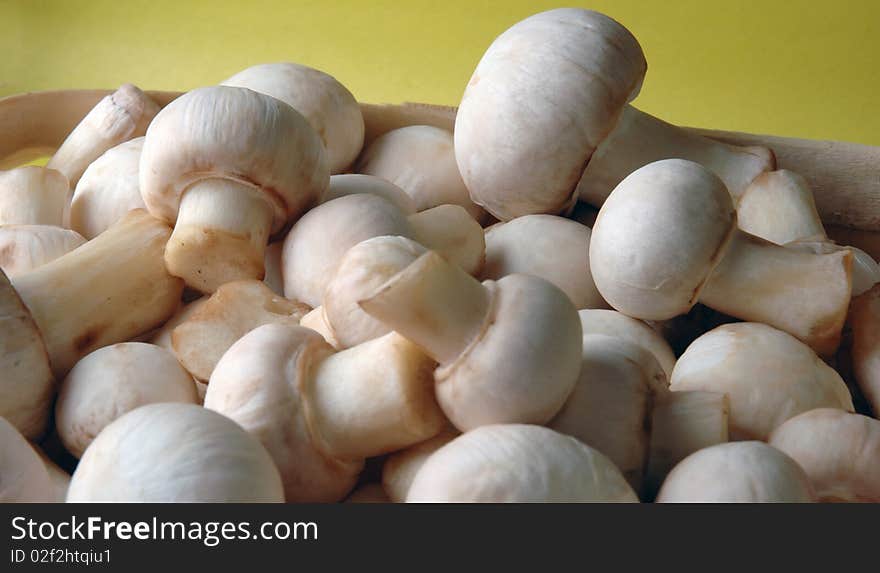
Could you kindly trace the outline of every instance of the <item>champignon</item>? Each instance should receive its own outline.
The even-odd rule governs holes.
[[[45,225],[61,227],[64,223],[64,217],[70,195],[70,185],[66,177],[60,172],[53,169],[36,166],[23,166],[6,171],[0,171],[0,225]]]
[[[605,335],[620,338],[636,344],[648,351],[652,354],[663,370],[667,378],[670,378],[676,361],[675,354],[667,341],[655,330],[642,321],[632,318],[613,310],[597,309],[583,309],[578,312],[584,336],[593,335]]]
[[[434,437],[394,453],[387,458],[382,466],[382,486],[387,495],[392,502],[401,503],[406,501],[407,494],[416,475],[422,466],[432,454],[461,434],[451,426],[446,428]]]
[[[819,255],[784,248],[737,229],[734,204],[722,180],[699,164],[681,159],[667,159],[639,168],[620,183],[603,205],[591,234],[590,261],[594,281],[600,293],[615,309],[638,319],[665,320],[688,312],[698,300],[711,308],[744,320],[766,323],[796,336],[822,355],[832,355],[839,343],[851,292],[851,252],[845,251]]]
[[[52,481],[45,465],[33,447],[8,419],[0,417],[0,503],[33,503],[54,501],[54,490]]]
[[[41,225],[1,225],[0,230],[0,268],[11,278],[34,269],[52,261],[84,244],[86,240],[77,232],[57,226]]]
[[[325,203],[344,196],[359,194],[370,194],[379,196],[396,205],[402,211],[408,215],[416,213],[415,202],[405,191],[392,183],[381,178],[362,174],[338,174],[331,176],[329,186],[324,198]]]

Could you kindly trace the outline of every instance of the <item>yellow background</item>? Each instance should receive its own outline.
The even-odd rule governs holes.
[[[265,0],[261,1],[111,0],[0,0],[0,96],[30,90],[82,87],[113,87],[128,81],[147,89],[186,89],[217,82],[247,66],[260,62],[290,60],[320,68],[339,78],[363,102],[420,101],[455,105],[479,57],[495,36],[525,16],[554,6],[577,5],[600,10],[620,21],[640,39],[650,66],[638,107],[679,124],[816,138],[840,139],[880,145],[880,0],[817,1],[803,0],[595,0],[580,2],[435,0],[401,2]]]

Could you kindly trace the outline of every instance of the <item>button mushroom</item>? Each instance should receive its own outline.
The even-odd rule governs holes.
[[[412,483],[406,499],[407,503],[470,502],[482,503],[527,502],[638,502],[637,497],[618,469],[606,456],[573,438],[543,427],[523,424],[501,424],[484,426],[461,435],[432,454],[419,470]]]
[[[100,236],[58,259],[16,277],[11,286],[3,274],[0,283],[0,314],[7,326],[0,329],[0,358],[4,375],[0,384],[0,415],[7,417],[25,436],[36,439],[43,431],[53,395],[52,376],[62,377],[82,357],[100,347],[131,339],[160,325],[174,312],[182,293],[183,283],[167,273],[162,257],[171,229],[145,212],[139,210],[132,212]]]
[[[672,391],[701,390],[727,394],[730,400],[729,427],[731,440],[766,440],[772,431],[788,419],[808,410],[821,407],[831,407],[853,412],[853,403],[848,389],[838,374],[805,345],[790,335],[766,325],[757,323],[735,323],[719,327],[703,335],[693,342],[678,360],[672,373],[671,386]]]
[[[558,412],[572,390],[578,377],[581,360],[581,327],[576,310],[568,297],[557,287],[541,278],[513,273],[499,280],[481,283],[433,251],[429,250],[359,303],[364,311],[420,346],[441,365],[435,374],[437,398],[445,414],[459,430],[466,431],[482,425],[501,423],[546,423]]]
[[[89,165],[107,151],[125,141],[144,135],[149,125],[159,111],[159,106],[136,86],[129,84],[124,84],[112,94],[105,97],[87,114],[68,136],[47,163],[47,167],[61,172],[69,181],[70,188],[75,188],[80,178]]]
[[[25,166],[6,171],[0,171],[0,225],[45,225],[61,227],[64,223],[64,216],[70,196],[70,184],[62,173],[53,169],[35,166]]]
[[[682,503],[687,502],[710,503],[807,503],[815,501],[815,493],[806,474],[796,461],[777,449],[757,441],[720,444],[702,449],[687,457],[672,470],[664,482],[657,497],[658,503]]]
[[[314,331],[295,325],[276,323],[258,327],[239,339],[222,357],[210,379],[204,407],[215,410],[234,420],[263,443],[280,469],[287,501],[336,501],[342,499],[353,487],[366,458],[397,450],[422,441],[438,433],[444,421],[435,401],[431,375],[436,364],[409,342],[393,333],[337,353]]]
[[[374,140],[365,149],[358,161],[355,171],[388,180],[403,189],[414,201],[416,210],[421,211],[444,204],[454,204],[465,208],[474,219],[481,221],[485,218],[486,212],[471,200],[455,161],[453,135],[449,130],[427,125],[413,125],[389,131]]]
[[[140,188],[145,203],[152,214],[175,226],[165,254],[165,261],[170,273],[183,278],[189,286],[203,292],[212,292],[227,281],[251,278],[261,280],[264,275],[264,253],[269,237],[319,201],[327,186],[329,177],[323,144],[302,115],[280,100],[244,88],[210,87],[193,90],[176,99],[160,111],[150,126],[144,142],[139,171]]]
[[[560,288],[570,297],[576,308],[607,308],[608,304],[604,301],[593,283],[588,256],[591,230],[587,227],[571,220],[551,215],[526,215],[505,223],[496,224],[485,231],[486,261],[482,275],[483,279],[497,280],[506,275],[514,273],[531,274],[546,279]]]
[[[54,501],[54,486],[46,467],[37,453],[27,440],[19,432],[14,425],[4,418],[0,416],[0,503],[37,503]]]
[[[838,345],[850,297],[851,253],[844,251],[820,255],[785,248],[746,233],[736,228],[736,212],[728,190],[719,178],[695,162],[675,159],[655,162],[635,171],[620,183],[602,207],[591,235],[590,262],[594,281],[601,295],[617,310],[640,319],[665,320],[688,312],[698,300],[711,308],[744,320],[766,323],[796,336],[822,355],[832,355]]]
[[[829,408],[817,408],[792,418],[777,428],[770,436],[769,443],[794,459],[806,472],[821,501],[848,502],[880,502],[880,421],[866,416]]]
[[[432,438],[390,455],[382,466],[382,486],[390,500],[396,503],[401,503],[406,501],[407,494],[413,481],[419,470],[431,455],[461,434],[450,426]]]
[[[127,342],[103,347],[87,355],[74,366],[63,381],[55,407],[56,429],[67,451],[79,458],[101,430],[123,414],[145,404],[167,402],[197,403],[198,398],[194,382],[171,353],[160,347],[145,343]]]
[[[181,502],[220,502],[259,503],[284,501],[282,485],[278,470],[263,446],[233,421],[213,411],[192,404],[162,403],[142,406],[125,414],[106,427],[95,439],[85,452],[72,477],[67,496],[67,502],[149,502],[158,503]]]
[[[671,347],[661,335],[644,322],[627,316],[616,311],[601,309],[581,309],[579,313],[583,335],[605,335],[623,339],[638,345],[651,353],[662,368],[667,378],[670,378],[676,361],[675,355]]]
[[[332,174],[344,172],[354,161],[363,147],[364,133],[364,123],[359,104],[349,90],[329,74],[298,64],[285,62],[255,65],[244,70],[223,81],[221,85],[247,88],[276,98],[286,103],[302,114],[322,140],[326,150],[329,169]]]
[[[329,186],[323,201],[328,202],[344,196],[359,194],[370,194],[379,196],[396,205],[407,215],[411,215],[417,212],[413,199],[400,188],[392,183],[381,178],[362,174],[339,174],[331,176]]]
[[[607,16],[588,10],[565,8],[538,13],[519,22],[497,37],[479,62],[465,90],[455,122],[455,156],[472,199],[502,221],[533,213],[558,213],[573,205],[578,196],[599,206],[614,186],[636,168],[665,157],[685,157],[704,162],[734,189],[744,188],[755,175],[772,167],[772,155],[768,151],[742,149],[704,139],[667,124],[626,105],[638,94],[647,66],[641,47],[627,29]]]
[[[0,230],[0,268],[11,278],[34,269],[54,260],[84,244],[86,240],[77,232],[60,227],[45,225],[1,225]]]
[[[70,207],[70,227],[90,240],[105,230],[133,209],[147,209],[139,188],[139,164],[144,141],[144,137],[138,137],[109,149],[88,166],[76,186]]]

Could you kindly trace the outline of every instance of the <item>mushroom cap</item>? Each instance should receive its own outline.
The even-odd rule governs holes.
[[[467,86],[456,116],[454,135],[456,160],[472,200],[503,221],[531,213],[559,213],[576,200],[575,190],[582,173],[595,149],[614,127],[625,105],[639,90],[647,65],[640,46],[629,31],[607,16],[588,10],[565,8],[538,13],[519,22],[500,35],[485,52]]]
[[[642,321],[635,319],[613,310],[597,309],[578,310],[584,336],[599,334],[611,336],[627,340],[636,344],[651,352],[664,371],[668,379],[670,378],[676,361],[675,355],[670,345],[658,332]]]
[[[450,425],[437,435],[432,438],[391,454],[382,465],[382,486],[390,500],[396,503],[401,503],[406,501],[407,494],[413,481],[419,470],[427,459],[435,452],[461,434]]]
[[[55,501],[53,497],[54,487],[47,469],[40,457],[24,436],[21,435],[14,425],[4,418],[0,416],[0,503],[17,503],[22,502],[38,503]]]
[[[402,189],[396,185],[382,178],[361,174],[339,174],[331,176],[329,186],[324,198],[324,203],[345,196],[364,193],[376,195],[393,203],[404,212],[409,215],[417,212],[413,199]]]
[[[66,449],[78,459],[102,429],[125,413],[147,404],[165,402],[199,403],[196,388],[191,378],[169,351],[158,346],[139,342],[126,342],[103,347],[82,358],[68,374],[62,383],[55,409],[56,429]]]
[[[276,294],[262,282],[257,280],[242,280],[225,283],[173,330],[171,336],[174,352],[183,367],[199,381],[207,381],[219,360],[234,342],[256,327],[271,322],[290,320],[295,324],[310,310],[306,305],[286,299]]]
[[[299,64],[283,62],[255,65],[235,74],[221,83],[221,85],[245,88],[271,96],[286,103],[302,114],[322,140],[327,152],[327,160],[331,174],[341,173],[355,161],[363,146],[365,126],[360,107],[352,93],[336,79],[327,73]]]
[[[427,250],[418,243],[403,236],[379,236],[359,243],[347,251],[338,264],[332,278],[328,283],[324,295],[324,315],[333,332],[334,338],[342,348],[347,348],[387,334],[391,329],[368,314],[357,303],[370,295],[397,273],[404,269]]]
[[[582,334],[577,312],[570,300],[560,289],[547,281],[530,275],[513,274],[496,281],[486,281],[482,284],[493,292],[491,306],[482,331],[455,361],[441,366],[435,373],[437,399],[447,417],[460,431],[467,431],[482,425],[512,423],[543,424],[549,421],[562,407],[576,383],[581,366]]]
[[[880,421],[863,415],[845,412],[834,408],[818,408],[795,416],[777,428],[770,436],[769,443],[790,456],[804,469],[817,493],[820,501],[880,502]]]
[[[67,496],[67,502],[284,502],[283,490],[278,470],[263,446],[233,421],[217,413],[193,404],[162,403],[142,406],[122,416],[105,428],[95,439],[86,451],[73,474]]]
[[[341,259],[350,248],[369,238],[386,235],[410,236],[412,231],[407,215],[394,204],[376,195],[368,194],[356,194],[338,198],[315,207],[303,216],[292,228],[285,239],[282,255],[285,297],[301,301],[313,307],[321,305],[326,287]]]
[[[602,207],[592,231],[589,252],[592,275],[599,292],[617,310],[632,317],[654,320],[664,320],[688,312],[697,301],[712,272],[723,257],[726,247],[736,230],[736,212],[730,195],[720,178],[697,163],[678,159],[668,159],[649,164],[631,173],[615,188]]]
[[[0,230],[0,267],[10,277],[26,272],[52,261],[82,245],[87,241],[76,231],[54,226],[44,225],[1,225]]]
[[[419,503],[454,502],[498,503],[511,502],[638,502],[637,497],[618,469],[606,456],[573,438],[543,427],[523,424],[502,424],[484,426],[461,435],[436,451],[420,468],[409,490],[406,501]]]
[[[55,392],[53,375],[45,342],[31,314],[9,281],[4,272],[0,269],[0,374],[0,414],[28,439],[40,438],[46,427]]]
[[[531,274],[546,279],[564,291],[578,309],[608,307],[596,288],[590,271],[589,250],[591,232],[589,228],[569,219],[551,215],[527,215],[508,222],[494,225],[485,233],[486,257],[482,275],[484,279],[496,280],[511,273]]]
[[[185,321],[202,305],[207,301],[209,297],[202,297],[185,304],[181,303],[176,311],[160,328],[153,332],[149,341],[152,344],[164,348],[174,353],[172,339],[173,330],[179,325]]]
[[[767,440],[771,432],[787,420],[803,412],[822,407],[830,407],[853,411],[852,399],[848,389],[838,373],[826,364],[807,346],[789,334],[764,324],[743,322],[723,325],[701,336],[690,345],[676,363],[671,380],[671,390],[704,390],[728,394],[730,401],[730,435],[733,440]]]
[[[125,215],[128,211],[139,208],[147,209],[139,188],[139,165],[145,137],[138,137],[109,149],[88,166],[76,186],[70,207],[70,227],[88,239],[93,238],[111,226]]]
[[[802,503],[815,501],[815,494],[806,473],[795,460],[777,449],[759,441],[746,441],[720,444],[702,449],[687,457],[674,467],[665,480],[657,496],[657,502],[674,503],[690,502],[709,503]]]
[[[59,171],[46,167],[27,165],[4,171],[0,170],[0,225],[62,225],[70,191],[70,184],[66,176]]]
[[[444,204],[462,205],[477,221],[485,217],[485,211],[473,202],[462,179],[455,159],[453,135],[449,130],[427,125],[412,125],[388,131],[374,140],[362,153],[355,168],[357,172],[380,177],[403,189],[412,199],[417,210],[421,211]]]
[[[328,502],[340,500],[353,488],[364,461],[337,460],[317,449],[313,440],[313,425],[307,393],[312,368],[334,351],[318,333],[304,327],[288,324],[274,323],[258,327],[241,338],[223,355],[210,380],[204,407],[214,410],[235,421],[263,444],[280,471],[287,502]]]
[[[178,97],[160,111],[148,128],[140,161],[139,180],[143,200],[152,214],[171,223],[175,222],[182,195],[193,184],[204,179],[226,179],[240,182],[265,198],[273,211],[273,232],[277,232],[290,220],[295,218],[320,200],[328,185],[329,174],[323,145],[315,132],[297,111],[275,98],[243,88],[217,86],[197,89]]]
[[[582,364],[579,379],[564,405],[547,426],[554,430],[572,436],[605,454],[620,470],[636,491],[640,491],[649,445],[649,431],[654,397],[668,391],[668,382],[665,374],[654,356],[644,348],[627,340],[599,334],[583,336]]]

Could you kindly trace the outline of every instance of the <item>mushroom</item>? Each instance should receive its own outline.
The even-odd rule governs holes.
[[[603,454],[573,438],[543,427],[524,424],[499,424],[484,426],[461,435],[439,449],[426,460],[414,478],[406,499],[407,503],[469,502],[474,503],[570,502],[638,502],[638,498],[615,465]]]
[[[276,98],[286,103],[302,114],[322,140],[326,150],[329,169],[332,174],[341,173],[352,164],[360,152],[364,142],[364,123],[359,104],[349,90],[329,74],[298,64],[285,62],[256,65],[239,72],[221,83],[221,85],[247,88]]]
[[[854,299],[851,306],[849,319],[852,330],[852,344],[851,353],[854,376],[859,388],[869,403],[875,415],[880,415],[880,285],[877,285],[867,292]]]
[[[0,417],[0,503],[38,503],[54,501],[53,483],[46,467],[37,453],[31,445],[7,419]]]
[[[159,106],[136,86],[129,84],[124,84],[116,91],[100,100],[71,132],[48,162],[47,167],[61,172],[68,180],[71,188],[75,188],[87,167],[108,150],[128,140],[144,135],[148,126],[159,111]]]
[[[355,168],[358,173],[376,176],[389,181],[404,190],[413,201],[417,210],[421,211],[444,204],[461,205],[476,221],[482,221],[486,215],[485,211],[471,200],[456,163],[454,148],[453,134],[449,130],[427,125],[412,125],[388,131],[371,142],[361,155]]]
[[[773,447],[758,441],[719,444],[699,450],[686,458],[671,471],[663,484],[657,497],[658,503],[808,503],[816,500],[815,493],[805,472],[791,457]]]
[[[258,327],[239,339],[223,356],[212,373],[204,405],[234,420],[263,443],[280,470],[287,502],[307,501],[316,502],[339,501],[352,489],[366,458],[397,450],[427,439],[439,432],[444,421],[433,394],[432,372],[436,364],[410,343],[394,333],[337,353],[315,331],[287,323],[273,323]]]
[[[433,209],[410,216],[388,200],[368,192],[341,197],[322,204],[309,211],[293,226],[284,241],[282,260],[285,297],[301,301],[313,307],[321,306],[326,287],[341,259],[350,248],[369,238],[386,235],[407,237],[418,241],[428,248],[435,248],[452,261],[464,265],[469,272],[478,272],[483,260],[483,229],[458,206],[447,206]]]
[[[613,310],[597,309],[583,309],[578,312],[582,328],[583,336],[594,335],[606,335],[622,339],[637,344],[652,354],[663,370],[667,378],[670,378],[676,361],[675,355],[670,346],[659,333],[642,321],[632,318]]]
[[[347,503],[391,503],[390,499],[384,490],[382,484],[376,483],[370,483],[361,486],[351,493],[345,501]]]
[[[529,275],[513,274],[496,281],[478,281],[433,251],[428,251],[377,289],[374,294],[360,301],[361,308],[390,328],[416,343],[441,365],[435,374],[437,399],[446,416],[462,432],[482,425],[502,423],[545,424],[559,411],[577,382],[581,361],[581,327],[576,310],[568,297],[557,287],[543,279]]]
[[[74,366],[62,383],[55,407],[56,429],[67,451],[79,458],[103,428],[125,413],[150,403],[168,402],[197,403],[197,392],[192,380],[170,352],[158,346],[136,342],[126,342],[103,347],[87,355]]]
[[[71,478],[70,474],[60,467],[48,457],[46,453],[40,448],[34,446],[34,449],[44,464],[50,478],[51,488],[50,501],[54,503],[64,503],[66,499],[68,489]]]
[[[616,310],[639,319],[665,320],[688,312],[698,300],[713,309],[744,320],[766,323],[796,336],[822,355],[832,355],[839,343],[850,297],[851,252],[845,251],[819,255],[781,247],[737,229],[734,204],[722,180],[698,164],[687,160],[669,159],[647,165],[630,174],[607,199],[593,228],[590,246],[590,262],[594,281],[600,293]]]
[[[455,121],[454,137],[456,161],[472,199],[502,221],[534,213],[557,214],[573,206],[578,197],[598,206],[624,177],[642,165],[667,157],[684,157],[703,162],[735,190],[743,188],[759,173],[773,167],[772,154],[765,149],[745,149],[711,141],[665,123],[626,105],[638,94],[647,66],[641,47],[628,30],[607,16],[588,10],[565,8],[539,13],[522,20],[497,37],[480,60],[466,88]]]
[[[382,483],[383,489],[391,501],[397,503],[405,502],[410,487],[419,470],[431,455],[461,434],[451,426],[446,428],[434,437],[405,449],[391,454],[382,465]]]
[[[328,189],[324,196],[323,202],[328,202],[344,196],[359,194],[370,194],[379,196],[394,204],[407,215],[411,215],[417,212],[413,199],[398,186],[382,178],[361,174],[338,174],[331,176]]]
[[[702,449],[729,441],[728,421],[730,406],[727,394],[705,391],[677,391],[664,393],[655,397],[650,425],[651,432],[647,467],[645,476],[646,494],[649,498],[655,496],[671,469],[688,456]]]
[[[202,297],[186,304],[181,304],[175,312],[161,327],[156,330],[148,341],[149,343],[163,348],[173,353],[172,333],[176,327],[188,319],[197,309],[207,301],[209,297]]]
[[[651,353],[636,344],[623,339],[604,335],[592,334],[583,337],[582,362],[579,379],[564,405],[547,427],[573,437],[603,453],[613,462],[636,492],[641,491],[648,453],[651,413],[655,399],[668,391],[668,381],[660,365]]]
[[[841,249],[848,249],[853,252],[852,296],[858,296],[880,281],[880,267],[866,252],[854,247],[840,247],[828,238],[816,207],[812,191],[804,178],[788,169],[760,174],[745,191],[737,203],[737,219],[739,228],[748,233],[768,240],[776,244],[788,246],[819,254],[831,253]]]
[[[692,343],[676,363],[671,380],[671,390],[676,391],[700,390],[728,394],[730,403],[729,430],[731,440],[766,440],[772,431],[788,419],[808,410],[821,407],[831,407],[853,412],[853,403],[848,388],[836,371],[823,362],[810,348],[786,333],[760,323],[734,323],[719,327],[703,335]]]
[[[65,176],[57,170],[36,166],[24,166],[6,171],[0,171],[0,225],[45,225],[62,227],[64,221],[64,216],[70,196],[70,185]]]
[[[608,308],[608,304],[602,299],[592,279],[588,254],[591,232],[589,228],[569,219],[550,215],[526,215],[505,223],[496,224],[485,231],[486,260],[482,275],[483,279],[497,280],[509,274],[520,273],[535,275],[550,281],[566,293],[578,309],[591,308]]]
[[[263,281],[274,293],[280,296],[284,296],[283,289],[283,275],[281,267],[281,263],[283,247],[283,241],[277,241],[268,245],[266,249],[264,261],[265,275]]]
[[[387,334],[392,329],[365,312],[359,305],[360,300],[371,295],[375,290],[426,252],[425,248],[415,241],[399,236],[379,236],[359,243],[347,251],[340,261],[325,290],[322,321],[326,325],[333,347],[347,348]]]
[[[111,226],[128,212],[134,209],[147,209],[139,188],[139,165],[145,137],[137,137],[109,149],[88,166],[76,186],[70,207],[70,227],[88,239],[93,238]]]
[[[1,225],[0,230],[0,268],[11,278],[34,269],[52,261],[84,244],[86,240],[77,232],[60,227],[45,225]]]
[[[79,359],[97,348],[128,340],[159,326],[174,312],[182,293],[183,283],[167,273],[162,257],[171,229],[142,210],[132,212],[100,236],[51,262],[16,277],[11,286],[4,275],[0,276],[0,316],[7,326],[0,329],[0,369],[4,374],[0,386],[0,412],[28,438],[37,438],[45,427],[54,391],[51,378],[64,376]]]
[[[321,335],[330,346],[337,350],[343,349],[341,343],[336,339],[335,334],[331,326],[327,322],[323,306],[319,306],[306,313],[301,319],[299,324],[304,327],[313,330]]]
[[[880,502],[880,421],[866,416],[829,408],[817,408],[792,418],[777,428],[768,439],[770,444],[793,458],[805,471],[821,502]]]
[[[123,415],[107,426],[94,440],[85,452],[72,476],[67,498],[67,502],[149,502],[158,503],[181,502],[242,502],[259,503],[284,501],[282,485],[278,470],[263,446],[233,421],[213,411],[191,404],[161,403],[142,406]]]
[[[327,186],[329,177],[323,144],[302,115],[280,100],[244,88],[210,87],[193,90],[176,99],[160,111],[150,126],[143,145],[139,174],[142,197],[150,212],[175,227],[166,249],[165,261],[170,273],[183,278],[189,286],[203,292],[214,292],[222,283],[242,279],[262,279],[264,275],[264,253],[269,237],[319,201]]]
[[[174,352],[183,367],[198,381],[207,382],[221,357],[230,348],[234,342],[253,329],[264,324],[286,320],[296,324],[310,310],[306,305],[277,296],[264,283],[254,280],[226,282],[187,318],[173,330],[171,337]]]

